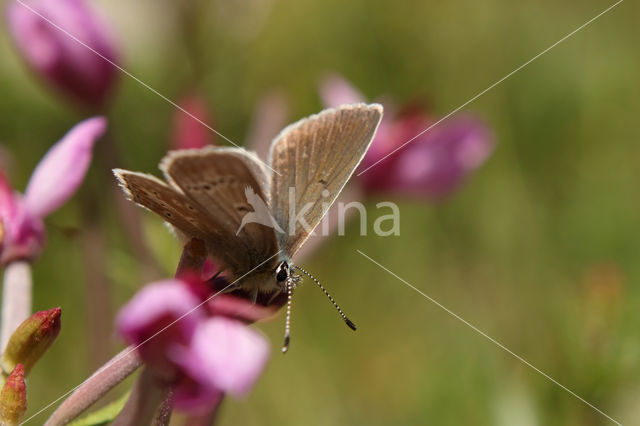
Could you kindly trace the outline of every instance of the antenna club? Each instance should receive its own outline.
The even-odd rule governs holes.
[[[299,266],[293,265],[294,268],[300,271],[312,279],[328,298],[333,305],[336,309],[348,327],[355,331],[356,327],[354,323],[348,319],[339,306],[328,292],[316,278],[308,272]]]
[[[355,331],[357,330],[356,326],[352,321],[347,318],[345,318],[345,322],[348,326],[350,328]]]

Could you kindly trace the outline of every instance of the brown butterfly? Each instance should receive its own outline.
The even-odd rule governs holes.
[[[197,238],[204,242],[210,255],[236,280],[233,288],[248,291],[255,301],[259,293],[276,296],[286,291],[288,296],[287,321],[283,351],[287,350],[289,339],[289,323],[292,292],[300,278],[292,272],[295,268],[311,277],[330,299],[346,323],[355,331],[355,326],[345,315],[319,282],[305,271],[292,263],[291,259],[321,220],[329,206],[333,203],[361,161],[373,138],[382,117],[383,110],[380,104],[354,104],[326,110],[301,120],[285,128],[272,142],[268,163],[264,163],[253,153],[240,148],[207,147],[202,149],[171,151],[159,163],[166,182],[151,175],[116,169],[115,174],[129,199],[159,215],[174,228],[179,235],[188,239]]]

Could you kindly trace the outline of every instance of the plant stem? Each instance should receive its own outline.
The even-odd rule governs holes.
[[[113,426],[121,426],[150,425],[159,426],[168,424],[171,416],[171,386],[158,380],[154,374],[147,368],[144,368],[137,380],[132,390],[130,397],[122,411],[113,424]]]
[[[44,426],[53,426],[64,425],[77,417],[114,387],[125,379],[135,371],[142,363],[135,350],[131,347],[127,347],[98,370],[77,388],[56,410],[46,422]]]
[[[28,318],[31,313],[32,295],[32,287],[31,266],[27,261],[20,260],[9,263],[5,268],[3,284],[2,311],[1,338],[0,347],[3,351],[8,341],[12,334],[21,323]]]
[[[83,197],[83,210],[85,230],[82,235],[82,245],[84,256],[84,272],[86,283],[85,302],[88,320],[87,341],[89,345],[89,356],[90,366],[94,368],[102,364],[108,358],[111,329],[111,323],[110,282],[107,276],[105,262],[106,252],[104,231],[100,226],[94,212],[100,206],[90,197]]]
[[[205,412],[205,413],[187,416],[187,417],[184,423],[185,426],[214,426],[216,422],[218,416],[219,410],[221,404],[224,399],[224,395],[221,396],[217,403],[212,407]]]

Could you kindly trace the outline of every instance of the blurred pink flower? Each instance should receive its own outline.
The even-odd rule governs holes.
[[[85,0],[24,0],[24,5],[16,1],[10,1],[7,8],[8,27],[18,50],[26,62],[39,76],[73,100],[93,109],[98,109],[104,107],[114,86],[118,70],[110,63],[71,37],[72,36],[111,61],[117,62],[116,48],[106,24],[89,6]]]
[[[120,312],[117,319],[117,329],[127,342],[137,347],[141,357],[160,379],[173,385],[176,408],[195,413],[208,409],[217,404],[225,393],[240,397],[249,391],[263,370],[269,355],[269,347],[265,337],[245,325],[260,316],[254,314],[251,318],[243,317],[242,312],[247,313],[250,302],[228,294],[214,305],[210,303],[224,295],[219,295],[204,303],[213,294],[212,283],[191,280],[187,281],[175,279],[150,284],[142,289]],[[237,314],[234,318],[224,315],[229,312]]]
[[[106,129],[106,119],[102,117],[95,117],[83,121],[76,125],[58,142],[53,146],[36,167],[27,186],[24,196],[13,191],[7,179],[0,172],[0,213],[2,246],[0,254],[1,263],[5,264],[16,259],[33,259],[39,255],[45,240],[45,233],[42,219],[57,209],[73,195],[82,182],[91,161],[93,145],[99,139]]]
[[[433,127],[394,153],[393,151],[423,131],[435,122],[424,110],[412,110],[406,113],[394,115],[391,109],[387,109],[373,142],[362,163],[359,170],[365,172],[356,179],[368,193],[387,193],[396,195],[439,199],[451,194],[459,187],[469,173],[481,166],[491,154],[494,146],[492,133],[487,126],[478,119],[470,116],[453,117]],[[339,75],[334,74],[327,77],[320,86],[320,93],[326,107],[332,107],[345,103],[363,102],[363,96],[352,85]]]
[[[200,408],[206,409],[220,398],[224,392],[239,397],[246,395],[251,389],[263,370],[269,357],[269,345],[264,337],[239,321],[220,316],[216,316],[202,322],[198,326],[188,347],[176,346],[169,352],[170,356],[181,368],[186,377],[175,389],[175,403],[177,408],[196,411]],[[211,399],[207,404],[201,405],[204,396]],[[193,393],[193,388],[201,390]]]
[[[367,192],[380,192],[406,196],[423,197],[438,199],[452,194],[460,185],[468,174],[483,164],[493,150],[492,136],[488,128],[477,119],[469,116],[452,118],[435,126],[395,153],[391,154],[394,149],[414,137],[430,125],[424,117],[405,116],[396,118],[373,142],[379,145],[363,161],[361,171],[371,166],[384,157],[390,155],[358,177]]]
[[[333,73],[328,75],[327,75],[321,83],[320,90],[320,95],[325,106],[329,108],[336,107],[343,104],[349,104],[362,102],[366,101],[365,96],[349,82],[338,74]]]
[[[202,301],[180,280],[166,280],[153,283],[144,287],[120,310],[116,322],[119,333],[129,344],[142,345],[137,349],[145,362],[157,371],[165,373],[169,376],[175,375],[175,369],[166,356],[166,349],[174,345],[186,345],[191,339],[197,323],[205,318],[204,309],[197,307]]]
[[[184,149],[201,148],[210,144],[214,143],[213,132],[200,122],[198,120],[203,122],[211,126],[211,112],[204,98],[195,91],[184,96],[178,103],[188,114],[178,109],[175,110],[173,118],[173,128],[172,147],[175,149]]]

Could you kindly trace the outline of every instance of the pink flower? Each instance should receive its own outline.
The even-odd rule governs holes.
[[[320,91],[320,95],[325,106],[329,108],[338,106],[344,104],[350,104],[354,103],[365,102],[365,97],[360,91],[340,75],[333,73],[328,75],[327,75],[321,84]]]
[[[117,329],[127,342],[137,347],[141,357],[160,379],[173,385],[176,407],[194,413],[215,406],[225,392],[235,396],[243,396],[249,391],[263,370],[269,355],[269,346],[265,338],[245,324],[246,318],[241,315],[249,311],[250,302],[228,294],[213,297],[212,284],[193,280],[187,281],[173,279],[150,284],[142,289],[118,314]],[[235,314],[234,318],[227,317],[226,313]],[[259,315],[253,314],[251,320],[257,319]]]
[[[424,197],[434,199],[440,199],[453,193],[470,173],[484,163],[493,150],[492,136],[488,128],[477,119],[470,116],[454,117],[435,126],[396,152],[391,154],[397,147],[414,137],[431,124],[423,117],[406,116],[397,118],[374,142],[378,144],[378,148],[365,157],[360,170],[366,170],[359,178],[362,185],[369,192],[387,193],[404,196]]]
[[[357,179],[361,186],[369,193],[387,193],[396,195],[439,199],[453,193],[470,173],[482,165],[493,151],[493,138],[489,129],[479,119],[469,116],[453,117],[434,126],[426,132],[421,133],[435,122],[425,111],[414,109],[407,113],[395,115],[389,113],[393,108],[386,108],[386,113],[380,125],[371,147],[367,153],[358,172],[363,172]],[[335,74],[326,78],[321,85],[320,94],[326,106],[332,107],[342,103],[362,102],[363,97],[351,84],[341,77]],[[420,133],[422,134],[401,148],[400,147]]]
[[[24,195],[14,192],[6,178],[0,172],[0,221],[2,225],[2,248],[0,252],[0,260],[4,264],[17,259],[33,259],[39,255],[45,240],[43,219],[57,209],[73,195],[82,182],[91,161],[93,144],[106,130],[106,120],[102,117],[95,117],[83,121],[75,126],[57,143],[49,151],[38,164],[31,177]]]
[[[28,65],[42,78],[71,99],[93,109],[103,108],[113,88],[118,70],[110,63],[82,44],[86,45],[114,63],[117,57],[116,50],[110,34],[101,18],[95,14],[84,0],[24,0],[24,5],[13,0],[8,4],[7,11],[9,30],[20,53]]]
[[[176,109],[173,119],[173,132],[172,145],[174,149],[184,149],[201,148],[214,142],[213,132],[204,125],[199,120],[211,126],[210,118],[211,113],[204,98],[197,93],[193,92],[185,96],[180,100],[179,105],[189,113]]]
[[[199,321],[205,318],[204,309],[197,307],[202,301],[180,280],[167,280],[150,284],[144,287],[120,310],[116,322],[118,331],[127,342],[134,345],[139,345],[139,353],[144,360],[157,371],[166,373],[170,376],[176,373],[166,354],[167,349],[174,345],[184,345],[188,344]]]
[[[169,354],[186,376],[175,389],[175,402],[177,408],[195,411],[213,405],[225,392],[240,398],[248,393],[262,372],[269,357],[269,345],[265,338],[241,322],[224,317],[217,316],[201,322],[198,326],[188,347],[177,347]],[[204,404],[204,396],[211,401]],[[196,388],[200,392],[192,392]]]

